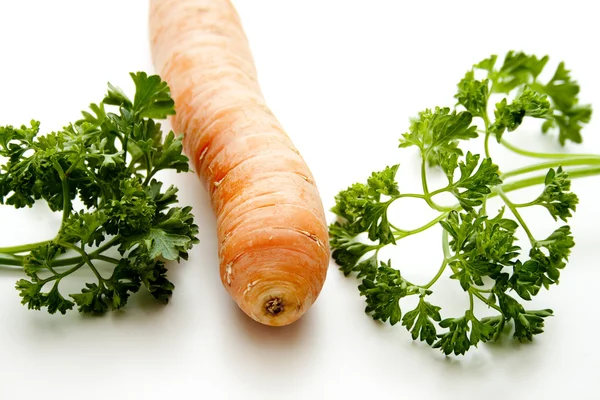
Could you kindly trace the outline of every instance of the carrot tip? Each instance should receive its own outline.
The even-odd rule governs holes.
[[[265,308],[267,312],[273,315],[277,315],[282,312],[284,311],[284,307],[282,299],[278,297],[268,300],[265,304]]]

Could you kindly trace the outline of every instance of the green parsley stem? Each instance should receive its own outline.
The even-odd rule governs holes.
[[[40,283],[45,284],[51,281],[56,280],[60,280],[66,276],[70,275],[71,274],[76,271],[84,265],[86,263],[83,261],[81,261],[72,268],[59,274],[56,274],[45,279],[40,281]]]
[[[90,254],[90,257],[94,258],[108,249],[119,243],[121,241],[121,237],[120,235],[116,235],[110,240],[106,243],[101,246]]]
[[[473,291],[470,289],[473,287],[470,287],[469,290],[469,309],[472,314],[474,310],[474,298]]]
[[[428,229],[437,224],[446,218],[449,212],[444,212],[437,217],[433,219],[427,223],[417,228],[410,230],[405,230],[399,229],[393,226],[392,226],[396,231],[395,239],[400,239],[404,237],[419,233]]]
[[[53,166],[58,173],[61,180],[62,185],[63,207],[62,223],[64,224],[70,214],[71,210],[71,202],[69,196],[69,189],[67,179],[63,169],[57,160],[53,160]]]
[[[67,170],[65,173],[65,176],[69,176],[72,171],[79,163],[83,158],[80,154],[77,158]]]
[[[108,186],[106,182],[102,181],[88,166],[84,165],[84,168],[93,179],[98,185],[102,192],[103,196],[106,200],[110,198],[109,193],[107,193],[106,188]]]
[[[104,282],[105,280],[100,274],[99,272],[89,258],[86,257],[86,262],[92,271],[99,281],[100,282]]]
[[[444,258],[446,261],[450,259],[451,258],[449,242],[448,233],[445,229],[443,229],[442,236],[442,246],[443,250]]]
[[[579,166],[600,165],[600,155],[592,155],[590,156],[575,156],[558,160],[540,163],[531,165],[504,173],[501,177],[503,180],[507,178],[540,170],[558,167],[559,166]]]
[[[435,284],[435,283],[442,275],[446,268],[448,264],[448,259],[444,258],[440,267],[438,271],[434,277],[426,285],[422,286],[421,287],[425,289],[428,289]]]
[[[81,254],[82,262],[87,263],[90,268],[99,281],[103,282],[105,280],[99,273],[91,261],[91,260],[87,253],[82,249],[70,243],[66,242],[58,242],[58,244],[66,248],[68,248],[77,252],[77,253]]]
[[[432,200],[432,196],[429,191],[428,187],[426,170],[427,170],[426,162],[428,155],[427,153],[421,152],[422,156],[421,171],[421,177],[423,193],[423,198],[431,208],[441,212],[453,210],[449,208],[439,205]]]
[[[529,239],[532,244],[536,242],[536,241],[532,233],[522,217],[518,211],[514,203],[508,198],[504,192],[501,187],[497,187],[497,192],[507,206],[511,211],[521,226],[525,231]]]
[[[506,193],[517,190],[544,183],[545,181],[546,174],[507,183],[492,189],[492,193],[487,197],[489,198],[494,197],[498,195],[497,191],[500,187],[504,193]],[[579,178],[591,176],[600,175],[600,167],[593,168],[584,168],[567,171],[570,178]]]
[[[425,199],[426,197],[425,195],[413,193],[404,193],[397,196],[395,197],[398,198],[412,198]]]
[[[495,304],[491,302],[480,293],[477,289],[472,286],[469,289],[469,293],[473,295],[479,299],[484,303],[490,307],[496,310],[501,313],[502,313],[502,311],[500,307],[499,307]]]
[[[442,206],[438,204],[432,200],[433,195],[429,191],[427,182],[426,171],[426,162],[427,156],[423,154],[423,160],[421,166],[421,176],[423,191],[424,193],[422,197],[418,197],[425,200],[428,205],[432,208],[438,211],[443,212],[451,211],[455,209],[454,207],[450,207]],[[446,190],[436,190],[433,194],[438,194]],[[415,194],[409,197],[417,197]]]
[[[19,253],[31,251],[39,247],[51,242],[51,240],[44,241],[15,246],[4,247],[0,247],[0,253],[8,254],[12,254],[14,255]]]
[[[574,157],[595,157],[596,159],[600,159],[600,155],[588,154],[579,154],[557,153],[546,153],[534,152],[517,147],[508,142],[504,139],[502,139],[501,144],[510,150],[518,154],[525,156],[534,158],[559,159]]]
[[[429,197],[429,191],[428,187],[426,170],[427,170],[426,166],[426,162],[427,156],[426,154],[422,152],[421,175],[422,187],[426,201],[432,208],[435,205],[431,204],[431,200]]]
[[[22,267],[23,262],[21,258],[12,255],[8,255],[0,254],[0,267]]]
[[[119,263],[119,260],[112,257],[110,257],[102,255],[98,255],[92,258],[95,259],[108,262],[110,263],[117,264]]]
[[[7,266],[22,267],[23,263],[23,257],[16,254],[18,252],[30,251],[51,241],[45,241],[21,246],[17,246],[4,248],[0,248],[0,266]],[[121,240],[121,236],[115,236],[109,241],[86,256],[91,260],[96,259],[118,264],[118,260],[114,258],[102,255],[103,252],[116,245]],[[73,265],[79,263],[84,260],[81,256],[53,260],[51,263],[52,268],[59,267],[63,267]],[[59,243],[63,246],[74,250],[81,254],[81,250],[75,246],[69,244],[69,246],[64,246],[64,243]],[[12,253],[4,250],[8,250],[19,250]]]
[[[486,127],[486,132],[484,142],[484,147],[486,158],[490,158],[489,141],[491,135],[489,131],[488,132]]]

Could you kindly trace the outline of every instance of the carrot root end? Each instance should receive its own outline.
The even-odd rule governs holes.
[[[284,306],[283,301],[280,297],[276,297],[269,300],[265,303],[265,308],[268,313],[275,316],[279,314],[284,311]]]

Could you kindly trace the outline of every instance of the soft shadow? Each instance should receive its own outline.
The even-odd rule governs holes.
[[[14,277],[15,279],[24,278],[26,277],[25,273],[24,273],[22,268],[19,267],[5,266],[0,265],[0,276],[5,277]]]
[[[312,321],[311,313],[309,312],[293,323],[288,325],[279,327],[267,326],[255,321],[244,313],[235,303],[232,303],[230,312],[234,321],[234,326],[242,332],[244,337],[258,346],[271,348],[284,347],[288,348],[308,337],[309,332]]]

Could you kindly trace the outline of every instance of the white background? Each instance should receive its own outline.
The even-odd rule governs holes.
[[[411,340],[404,327],[379,324],[367,317],[353,278],[344,278],[333,263],[320,299],[303,319],[290,326],[276,329],[258,325],[238,310],[219,283],[214,221],[206,195],[193,174],[165,177],[181,187],[181,202],[194,206],[202,242],[192,250],[189,262],[170,265],[170,276],[177,288],[168,306],[157,306],[145,295],[135,295],[127,309],[98,318],[83,317],[72,311],[64,316],[26,310],[13,286],[22,273],[0,268],[0,399],[60,398],[65,399],[179,398],[284,399],[359,398],[481,399],[596,398],[600,366],[598,299],[598,265],[599,177],[578,180],[572,186],[582,200],[571,224],[578,243],[558,287],[541,293],[530,308],[553,308],[556,315],[546,323],[546,331],[530,344],[520,345],[509,338],[471,350],[466,357],[446,357],[438,351]],[[408,127],[408,119],[427,106],[452,105],[455,85],[471,65],[492,53],[501,54],[510,49],[551,55],[551,66],[564,59],[582,87],[581,100],[600,107],[597,42],[600,32],[593,1],[519,1],[481,2],[285,0],[235,1],[250,40],[266,99],[312,168],[328,210],[336,192],[386,165],[401,162],[401,189],[417,186],[416,153],[397,149],[397,140]],[[79,117],[79,110],[102,98],[108,81],[130,89],[128,71],[152,71],[147,36],[147,5],[145,1],[4,1],[0,2],[0,124],[23,124],[34,118],[40,120],[44,131],[56,129]],[[46,239],[53,236],[60,219],[41,206],[19,211],[0,206],[0,246]],[[399,245],[394,264],[422,283],[437,270],[440,252],[439,231]],[[443,316],[458,315],[466,300],[456,282],[446,278],[437,291]],[[558,144],[537,134],[506,136],[525,147],[560,151]],[[566,151],[599,152],[600,124],[595,120],[584,130],[585,144]],[[407,225],[427,220],[427,215],[408,203]],[[522,161],[492,146],[501,166]],[[543,212],[532,219],[549,220]],[[533,230],[548,232],[543,224]]]

